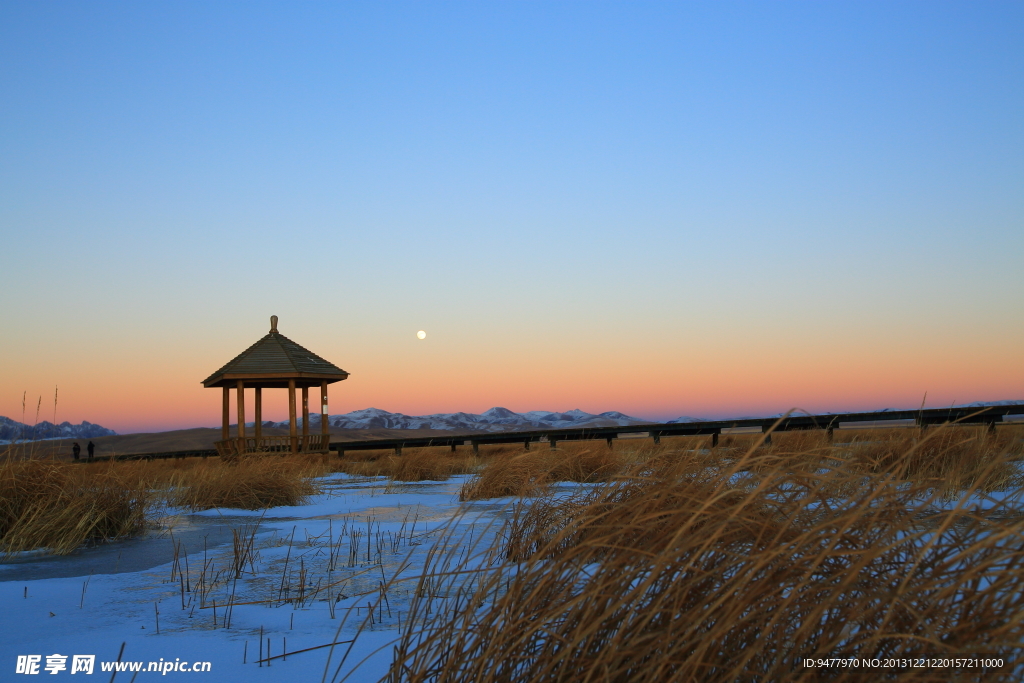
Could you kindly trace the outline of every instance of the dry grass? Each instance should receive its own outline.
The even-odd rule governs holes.
[[[835,433],[835,443],[830,443],[823,430],[796,431],[773,434],[769,445],[762,434],[723,434],[718,447],[712,450],[710,436],[665,438],[658,447],[647,440],[621,440],[611,450],[601,442],[567,442],[554,451],[542,446],[526,452],[521,446],[509,447],[499,456],[487,457],[484,469],[463,487],[460,494],[463,501],[512,496],[533,496],[543,494],[551,483],[561,481],[590,483],[606,481],[647,460],[662,458],[731,463],[753,451],[760,457],[745,466],[757,469],[773,469],[779,460],[804,462],[804,466],[841,461],[863,473],[888,473],[901,479],[936,484],[948,498],[970,487],[996,458],[1000,464],[986,476],[986,491],[1008,486],[1019,480],[1020,473],[1013,460],[1024,458],[1024,427],[1004,427],[992,433],[981,427],[949,425],[927,429],[923,434],[917,429],[840,430]]]
[[[121,479],[161,494],[172,504],[195,509],[205,509],[213,507],[241,507],[245,509],[260,509],[277,505],[295,505],[318,491],[311,480],[334,470],[329,467],[331,460],[326,454],[300,454],[286,456],[268,455],[247,456],[237,459],[223,459],[219,457],[124,461],[106,463],[102,465],[84,464],[79,465],[86,473],[96,471],[95,467],[107,467],[117,472]]]
[[[6,458],[0,461],[0,553],[43,548],[57,554],[67,554],[84,543],[115,539],[140,533],[144,530],[147,505],[163,498],[172,504],[197,510],[218,507],[258,509],[282,505],[296,505],[317,491],[312,479],[329,471],[327,457],[304,456],[249,458],[229,463],[218,458],[147,461],[131,461],[78,464],[51,460]]]
[[[532,495],[552,481],[568,481],[589,482],[605,481],[616,474],[631,457],[608,449],[602,444],[570,444],[553,451],[543,445],[526,452],[519,444],[481,446],[479,455],[472,454],[466,446],[453,452],[447,447],[408,448],[399,457],[389,450],[348,452],[343,458],[333,459],[329,466],[333,470],[359,476],[384,476],[396,481],[441,481],[458,474],[484,473],[462,488],[462,499],[467,500],[499,496]]]
[[[550,481],[549,474],[558,461],[550,452],[538,450],[521,452],[507,457],[491,459],[480,473],[462,486],[459,497],[462,501],[511,496],[531,496],[541,492]]]
[[[460,499],[464,501],[513,496],[532,496],[543,492],[549,484],[559,481],[570,481],[584,483],[608,481],[634,460],[646,458],[653,449],[645,443],[636,444],[632,449],[610,449],[602,443],[584,442],[580,443],[569,443],[557,449],[550,449],[544,446],[527,451],[520,447],[510,454],[499,456],[491,455],[482,471],[460,489]]]
[[[1010,483],[1017,473],[1012,461],[1021,457],[1020,428],[1012,427],[999,429],[994,434],[981,427],[952,426],[928,429],[922,434],[917,430],[892,430],[853,436],[851,450],[853,457],[862,469],[873,472],[888,471],[899,477],[916,481],[940,482],[945,495],[952,495],[971,486],[988,467],[994,457],[1007,456],[997,470],[987,477],[984,487],[997,489]]]
[[[479,469],[480,463],[478,458],[457,451],[453,453],[448,449],[428,448],[411,449],[400,457],[390,456],[389,460],[392,464],[392,469],[388,476],[397,481],[446,480],[450,475],[469,473]]]
[[[718,452],[654,450],[624,467],[620,478],[568,499],[541,498],[520,504],[483,563],[475,564],[439,552],[421,580],[410,608],[412,624],[396,647],[390,681],[699,681],[926,680],[1016,680],[1020,672],[959,669],[807,669],[799,663],[803,657],[845,654],[872,657],[1000,652],[1018,658],[1024,654],[1024,488],[1005,476],[1020,453],[992,441],[983,452],[965,434],[952,430],[928,449],[927,442],[900,441],[910,448],[867,460],[819,445],[810,451],[787,453],[783,440],[730,457]],[[977,491],[1005,489],[987,512],[939,505],[948,491],[930,476],[937,471],[948,472]],[[536,479],[546,466],[532,461],[545,453],[515,455],[520,480]],[[981,463],[961,461],[982,452]]]
[[[448,447],[406,448],[401,456],[394,455],[392,451],[363,451],[346,453],[344,458],[335,458],[330,466],[333,470],[359,476],[385,476],[397,481],[413,482],[430,480],[443,481],[453,475],[471,473],[480,469],[482,461],[464,448],[452,453]]]
[[[175,505],[195,510],[223,507],[255,510],[276,506],[297,505],[318,491],[312,480],[323,472],[323,468],[315,461],[300,457],[258,456],[245,456],[232,460],[213,459],[189,470],[183,470],[173,482],[174,488],[169,501]]]
[[[67,554],[85,542],[94,542],[129,536],[143,530],[148,492],[135,478],[125,476],[116,466],[102,466],[92,471],[66,463],[43,460],[13,460],[8,458],[0,462],[0,550],[6,553],[48,547],[54,554]]]

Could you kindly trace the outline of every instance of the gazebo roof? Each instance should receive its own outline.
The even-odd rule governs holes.
[[[296,386],[317,386],[324,381],[330,383],[346,379],[348,373],[284,336],[277,331],[277,315],[271,318],[271,331],[202,382],[206,388],[232,386],[242,379],[248,387],[288,387],[288,380],[296,380]]]

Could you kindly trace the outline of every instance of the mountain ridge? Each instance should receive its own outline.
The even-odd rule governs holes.
[[[16,441],[24,441],[54,439],[86,439],[117,435],[115,431],[106,428],[86,421],[76,425],[66,421],[60,424],[55,424],[48,421],[43,421],[33,425],[25,424],[0,415],[0,443],[10,443]]]
[[[517,413],[499,406],[478,414],[462,412],[412,416],[371,407],[344,414],[327,416],[330,428],[353,429],[384,428],[389,429],[427,429],[489,431],[496,432],[529,429],[554,429],[593,426],[626,426],[642,424],[652,424],[656,422],[626,415],[617,411],[608,411],[598,414],[591,414],[579,409],[561,412],[557,411],[529,411],[525,413]],[[322,417],[317,414],[310,414],[310,426],[319,429]],[[286,421],[262,423],[266,426],[286,429],[290,424]],[[298,425],[303,422],[299,416]]]

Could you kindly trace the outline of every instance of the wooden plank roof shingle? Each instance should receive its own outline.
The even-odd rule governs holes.
[[[313,386],[325,381],[329,383],[346,379],[350,374],[281,334],[277,330],[277,317],[273,315],[271,331],[266,335],[215,372],[202,382],[207,387],[234,386],[238,380],[244,380],[247,386],[278,387],[288,387],[288,380],[296,380],[296,386]]]

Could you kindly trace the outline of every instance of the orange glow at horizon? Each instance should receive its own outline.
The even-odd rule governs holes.
[[[498,405],[515,411],[580,409],[593,413],[616,410],[641,418],[665,420],[685,415],[710,418],[773,414],[795,408],[814,413],[918,407],[927,392],[927,405],[932,408],[978,400],[1024,399],[1024,371],[1004,359],[1012,357],[1009,343],[989,342],[979,355],[948,347],[889,349],[861,344],[860,348],[792,347],[761,339],[739,344],[690,343],[684,352],[675,352],[666,345],[648,345],[646,355],[627,354],[618,349],[590,347],[575,351],[553,343],[546,348],[489,347],[486,353],[473,355],[460,348],[401,349],[401,344],[346,352],[330,349],[327,340],[311,340],[306,346],[352,373],[349,380],[329,385],[330,411],[334,415],[370,407],[413,415],[460,411],[478,413]],[[57,421],[90,421],[123,433],[220,426],[221,390],[203,388],[199,381],[233,356],[208,350],[183,355],[172,363],[148,373],[104,373],[96,362],[81,370],[69,364],[56,378],[59,389]],[[43,397],[39,420],[53,418],[53,390],[30,384],[27,377],[14,377],[27,389],[25,421],[32,423],[38,398]],[[286,390],[264,390],[263,420],[287,420]],[[21,395],[7,391],[1,398],[0,414],[21,421]],[[247,419],[253,420],[251,389],[246,397]],[[236,352],[246,346],[235,333]]]

